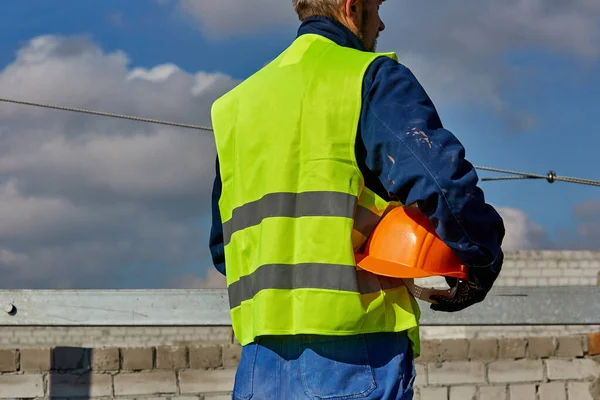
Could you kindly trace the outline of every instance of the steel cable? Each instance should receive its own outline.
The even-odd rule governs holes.
[[[173,122],[113,113],[95,111],[78,108],[68,107],[16,100],[4,98],[0,98],[0,102],[37,107],[74,112],[109,117],[142,122],[158,124],[176,127],[200,130],[205,131],[214,131],[211,127]],[[547,175],[534,174],[517,171],[495,168],[480,166],[474,166],[479,170],[509,174],[514,176],[488,177],[482,179],[482,181],[502,181],[513,180],[542,179],[547,180],[550,184],[559,181],[600,187],[600,181],[578,178],[574,177],[558,176],[553,171],[549,171]]]

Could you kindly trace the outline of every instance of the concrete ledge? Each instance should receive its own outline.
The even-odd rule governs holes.
[[[230,319],[227,290],[222,289],[206,290],[16,290],[0,291],[0,322],[0,326],[230,326]],[[554,287],[498,287],[492,290],[485,301],[459,313],[444,313],[431,311],[427,303],[422,303],[421,325],[425,326],[514,325],[600,325],[600,316],[595,299],[600,299],[600,287],[589,286],[573,287],[558,286]]]

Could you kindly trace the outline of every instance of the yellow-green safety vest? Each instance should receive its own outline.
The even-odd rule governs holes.
[[[367,68],[377,57],[386,56],[397,59],[394,53],[370,53],[343,47],[319,35],[306,34],[299,37],[277,58],[216,101],[211,112],[222,186],[219,205],[223,226],[226,273],[233,331],[238,341],[243,345],[253,342],[257,336],[306,334],[337,335],[408,331],[416,357],[420,352],[418,324],[420,313],[417,303],[400,280],[376,276],[357,267],[354,252],[362,246],[381,217],[391,208],[400,204],[386,201],[367,188],[355,157],[355,143],[362,103],[362,82]]]

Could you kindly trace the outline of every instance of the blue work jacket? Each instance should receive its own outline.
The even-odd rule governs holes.
[[[465,148],[452,133],[444,128],[434,105],[417,79],[407,67],[388,57],[381,57],[371,65],[365,75],[363,85],[363,103],[356,143],[356,158],[365,179],[365,185],[385,199],[397,200],[405,204],[418,203],[419,207],[433,223],[440,238],[452,248],[466,266],[473,267],[480,282],[491,285],[499,274],[503,258],[501,246],[505,231],[502,219],[493,207],[485,202],[484,193],[478,186],[478,175],[472,164],[465,160]],[[340,45],[365,51],[361,41],[347,28],[337,21],[322,17],[312,17],[302,22],[297,35],[310,34],[322,35]],[[212,225],[209,244],[214,265],[222,274],[226,275],[222,225],[218,204],[221,193],[221,182],[219,174],[219,162],[217,156],[216,171],[212,197]]]

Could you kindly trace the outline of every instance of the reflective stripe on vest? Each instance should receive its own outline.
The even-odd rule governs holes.
[[[226,246],[234,233],[259,224],[266,218],[281,217],[298,218],[303,217],[326,216],[349,218],[353,217],[356,198],[350,194],[337,192],[325,192],[283,193],[269,193],[259,200],[247,203],[233,211],[231,219],[223,224],[224,240]]]
[[[402,203],[393,201],[388,202],[369,189],[365,187],[359,196],[358,205],[354,219],[354,229],[352,235],[352,239],[354,251],[358,251],[367,240],[379,222],[385,215],[389,211],[394,208],[402,205]]]
[[[403,281],[399,279],[382,277],[376,277],[363,270],[357,270],[346,265],[330,265],[316,264],[282,265],[264,265],[251,275],[245,276],[229,286],[229,298],[231,309],[240,306],[243,301],[252,300],[261,290],[272,289],[282,289],[289,290],[302,288],[324,289],[372,294],[384,290],[392,289],[403,285]]]
[[[248,203],[234,210],[231,219],[223,224],[224,240],[225,245],[229,244],[231,237],[234,233],[259,224],[266,218],[281,217],[295,218],[317,216],[333,216],[349,218],[354,218],[353,247],[355,251],[363,245],[385,213],[394,207],[402,204],[397,202],[387,202],[365,187],[358,200],[358,205],[355,210],[355,197],[346,193],[332,192],[278,193],[269,194],[259,200]]]
[[[373,54],[342,47],[323,37],[309,34],[301,36],[273,61],[215,102],[211,111],[222,184],[219,209],[223,223],[226,269],[233,331],[242,346],[251,342],[258,336],[306,333],[336,335],[408,330],[418,355],[418,305],[399,280],[382,278],[356,268],[354,251],[362,246],[379,220],[394,203],[388,203],[363,186],[364,180],[355,158],[355,142],[362,103],[362,81],[366,70],[377,57],[386,56],[396,58],[394,54]]]

